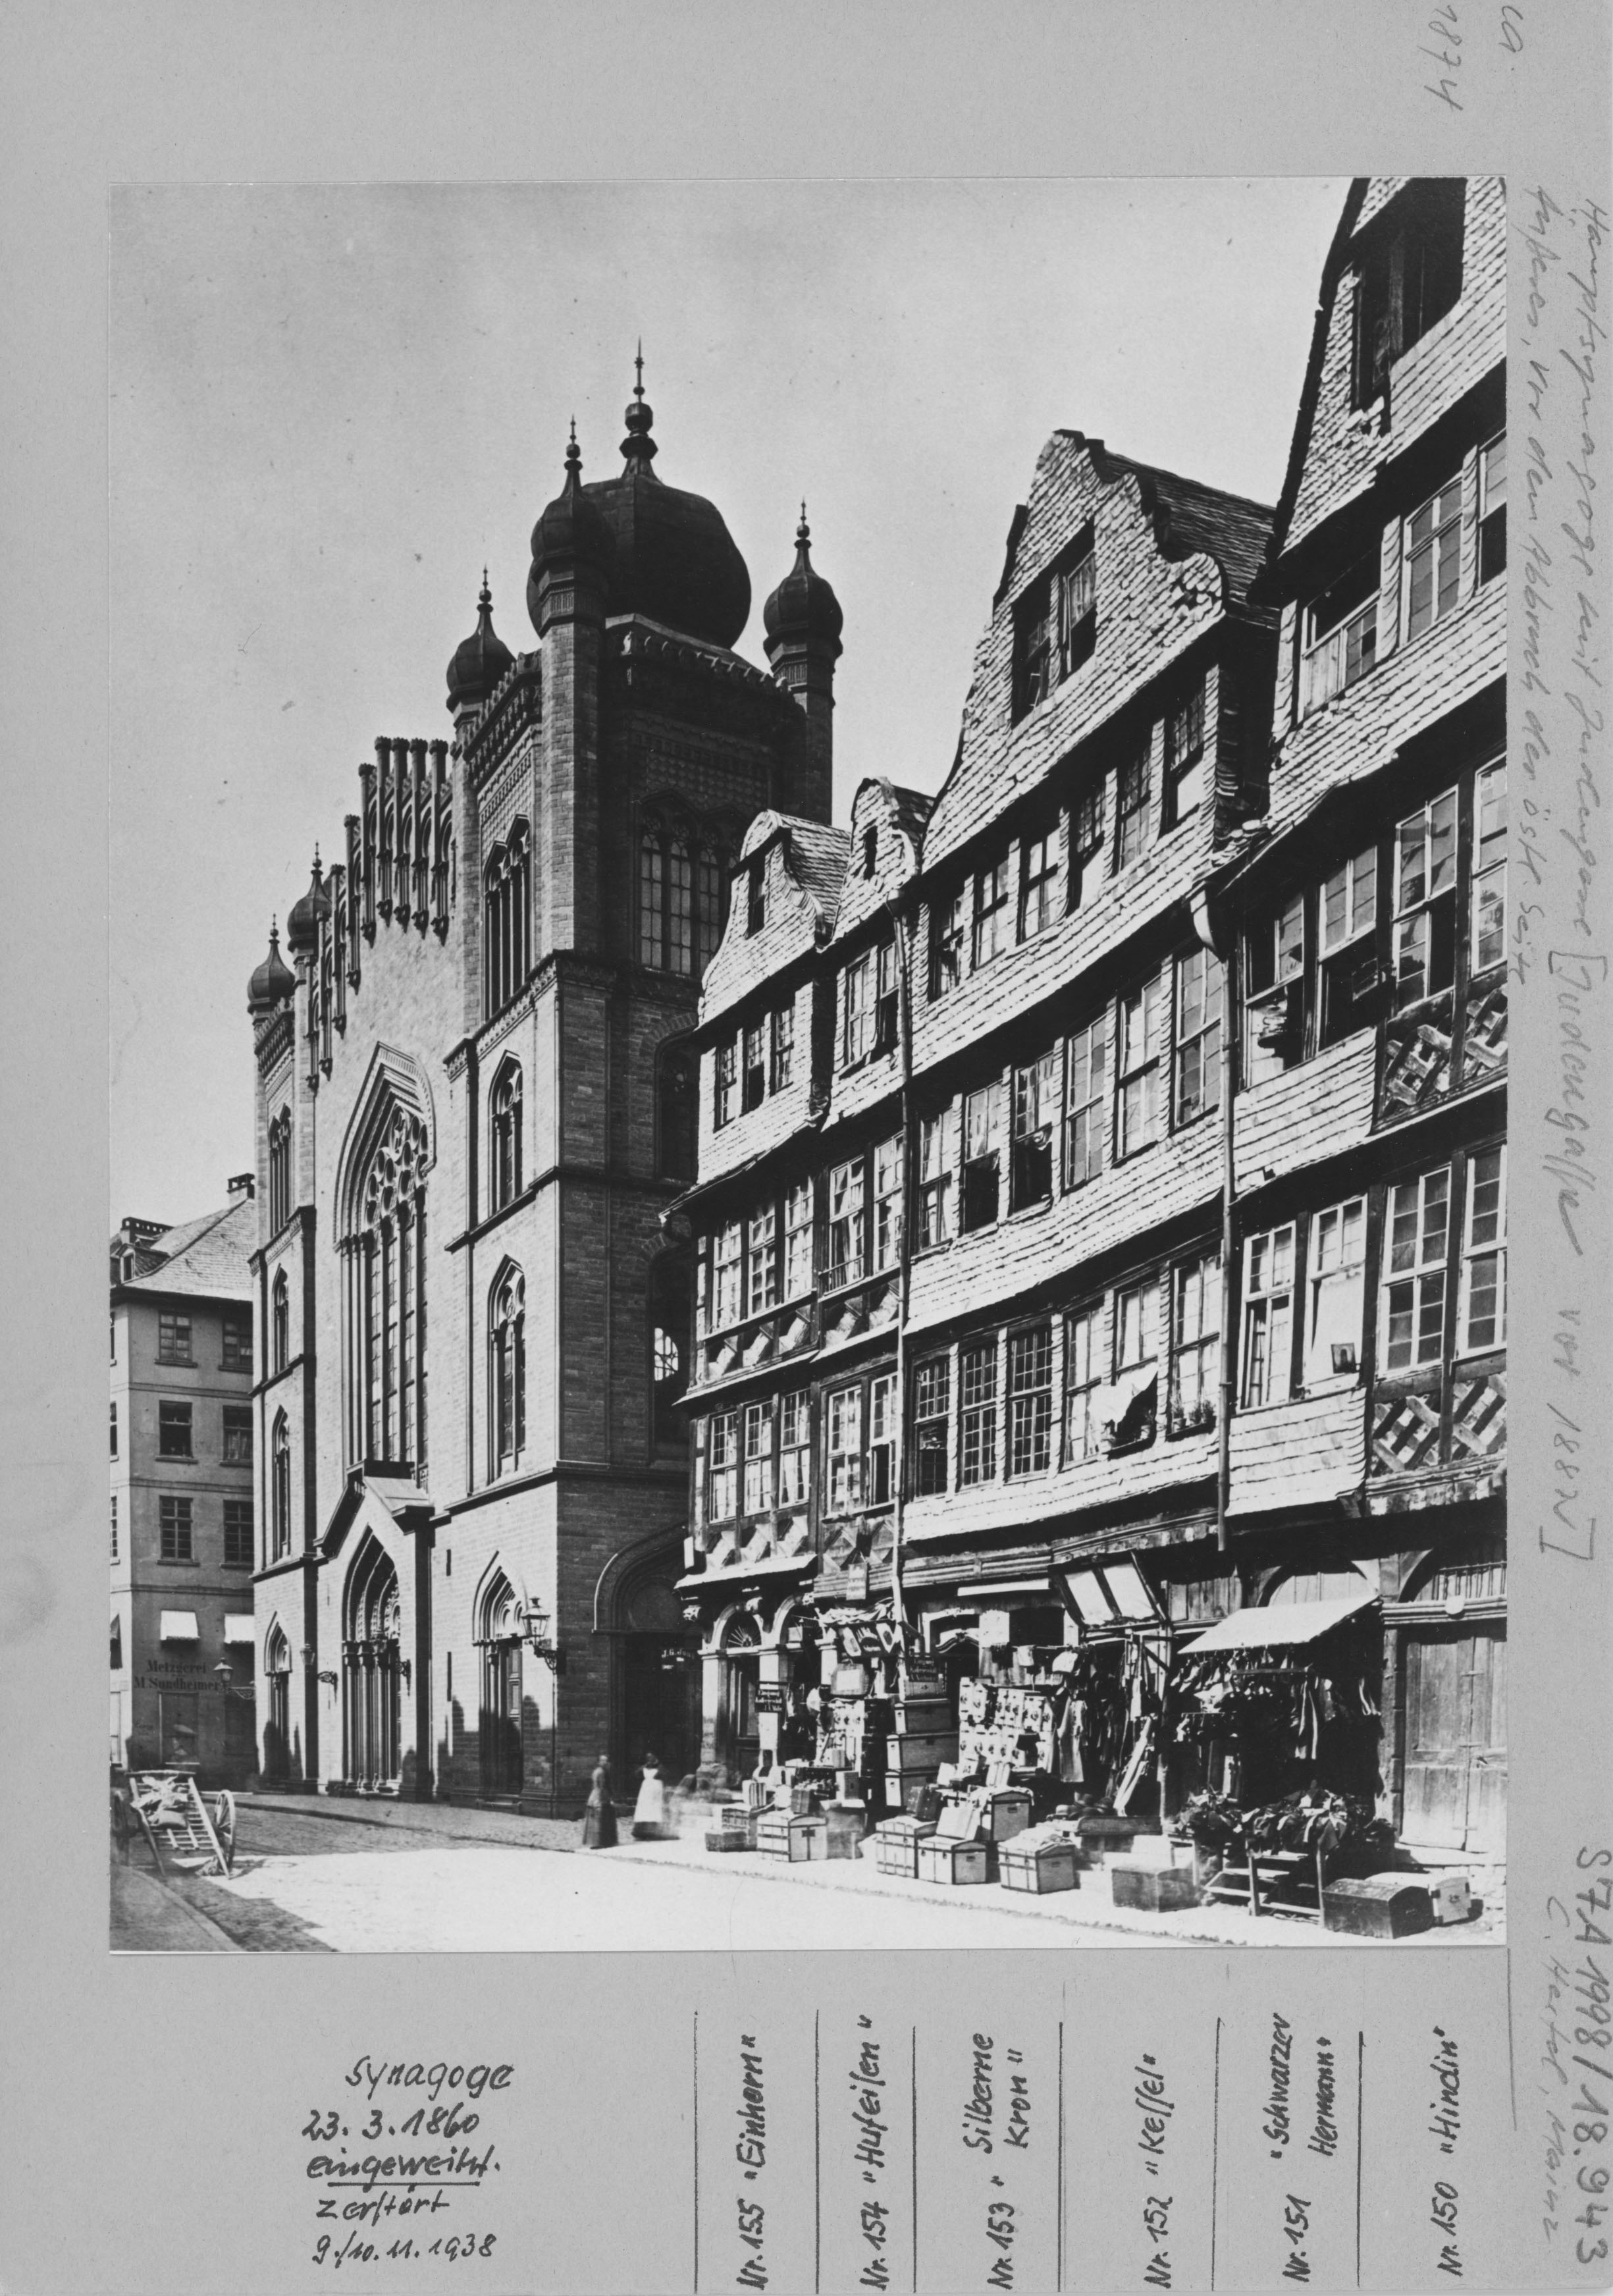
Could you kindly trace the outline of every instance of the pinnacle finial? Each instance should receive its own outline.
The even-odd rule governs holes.
[[[313,867],[315,877],[318,877],[321,872],[321,859],[319,847],[316,841],[314,852]]]
[[[807,523],[806,504],[803,497],[800,507],[800,521],[798,527],[796,538],[798,544],[804,546],[810,543],[810,530]]]
[[[581,463],[580,449],[577,443],[575,416],[571,416],[569,429],[569,435],[565,459],[568,485],[575,484],[580,477]]]
[[[626,409],[625,419],[627,434],[620,444],[627,470],[638,467],[646,473],[659,449],[650,434],[654,412],[644,398],[643,381],[643,364],[641,336],[634,361],[636,378],[632,399]]]
[[[642,401],[643,395],[643,364],[641,336],[637,342],[635,363],[636,377],[635,390],[635,398]]]

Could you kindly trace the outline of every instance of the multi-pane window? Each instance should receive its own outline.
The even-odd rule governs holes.
[[[876,984],[873,951],[868,949],[846,964],[842,976],[842,1023],[841,1065],[847,1068],[865,1059],[874,1046]]]
[[[1071,1034],[1068,1046],[1068,1095],[1065,1120],[1064,1187],[1070,1190],[1096,1177],[1104,1168],[1107,1124],[1107,1020],[1103,1016]]]
[[[223,1319],[222,1340],[222,1365],[225,1370],[250,1373],[252,1366],[252,1322],[250,1313],[233,1313],[226,1311]]]
[[[779,1472],[778,1504],[782,1509],[806,1505],[809,1495],[811,1430],[809,1394],[803,1390],[786,1395],[779,1400]]]
[[[1097,1455],[1102,1447],[1102,1431],[1095,1406],[1098,1391],[1103,1382],[1101,1341],[1102,1309],[1097,1303],[1072,1311],[1065,1320],[1065,1401],[1064,1456],[1067,1465]]]
[[[736,1111],[738,1097],[738,1044],[735,1038],[728,1037],[716,1045],[714,1055],[714,1094],[713,1114],[714,1128],[723,1128],[732,1120]]]
[[[1172,1397],[1171,1421],[1176,1431],[1190,1431],[1214,1424],[1220,1357],[1220,1272],[1218,1259],[1212,1256],[1181,1264],[1173,1271]]]
[[[1093,778],[1073,799],[1069,813],[1069,874],[1068,905],[1073,910],[1101,879],[1105,831],[1104,779],[1101,774]]]
[[[1150,741],[1146,735],[1121,763],[1117,775],[1116,871],[1124,871],[1141,857],[1146,843],[1151,798],[1151,770]]]
[[[746,1314],[756,1315],[772,1308],[779,1300],[779,1266],[777,1248],[777,1206],[771,1202],[751,1215],[746,1225]]]
[[[223,1559],[225,1568],[250,1568],[253,1561],[253,1513],[251,1501],[243,1499],[225,1499],[223,1508]]]
[[[755,1516],[770,1511],[774,1505],[774,1475],[773,1406],[770,1401],[746,1404],[741,1414],[742,1480],[741,1511],[747,1516]]]
[[[1460,1347],[1462,1353],[1475,1352],[1503,1346],[1506,1335],[1506,1256],[1505,1148],[1499,1146],[1477,1152],[1470,1160],[1463,1257]]]
[[[1381,1297],[1382,1367],[1392,1372],[1439,1362],[1444,1349],[1450,1199],[1450,1170],[1443,1166],[1416,1178],[1391,1186],[1388,1194]]]
[[[1306,956],[1305,897],[1296,892],[1273,918],[1252,930],[1245,939],[1245,1057],[1248,1082],[1252,1086],[1285,1069],[1301,1056],[1303,1038],[1303,1000]]]
[[[738,1414],[714,1414],[708,1425],[707,1520],[714,1523],[732,1519],[736,1514],[738,1499]]]
[[[918,1189],[919,1249],[929,1249],[949,1241],[952,1234],[952,1192],[956,1155],[957,1112],[954,1105],[921,1122]]]
[[[861,1281],[864,1272],[865,1193],[865,1159],[861,1155],[831,1170],[828,1180],[828,1215],[826,1242],[825,1284],[830,1290]]]
[[[116,1494],[111,1494],[111,1500],[110,1538],[110,1561],[115,1563],[119,1559],[119,1537],[118,1498]]]
[[[1190,1123],[1216,1107],[1220,1097],[1221,1033],[1223,999],[1222,964],[1208,950],[1200,947],[1177,963],[1176,1119],[1179,1124]]]
[[[943,1353],[920,1361],[915,1366],[913,1406],[913,1456],[915,1492],[921,1497],[945,1493],[948,1486],[948,1439],[951,1391],[951,1358]]]
[[[274,1556],[277,1558],[289,1552],[291,1540],[291,1450],[289,1425],[284,1411],[277,1413],[272,1431],[270,1489],[271,1521]]]
[[[190,1402],[164,1400],[159,1404],[159,1456],[165,1458],[189,1458],[192,1456],[192,1406]]]
[[[1008,1347],[1008,1439],[1006,1466],[1008,1475],[1017,1477],[1045,1471],[1051,1464],[1052,1351],[1051,1325],[1044,1324],[1027,1331],[1010,1333]]]
[[[1038,835],[1027,838],[1022,845],[1019,932],[1020,940],[1035,936],[1053,921],[1059,859],[1059,837],[1056,825]]]
[[[1207,787],[1206,735],[1205,731],[1206,698],[1204,683],[1201,679],[1189,693],[1180,698],[1167,712],[1165,721],[1165,817],[1167,824],[1179,823],[1203,803]]]
[[[1003,1085],[1000,1078],[964,1096],[962,1228],[970,1232],[998,1218],[1003,1123]]]
[[[900,1135],[877,1144],[873,1153],[873,1242],[872,1266],[877,1272],[895,1267],[900,1253],[902,1215],[902,1140]]]
[[[188,1365],[193,1362],[192,1341],[192,1318],[187,1315],[163,1313],[159,1316],[159,1341],[157,1359],[162,1364]]]
[[[1354,1380],[1358,1374],[1363,1312],[1366,1211],[1364,1198],[1356,1197],[1314,1215],[1310,1225],[1303,1375],[1307,1392],[1335,1380]]]
[[[277,1273],[272,1291],[272,1348],[274,1368],[276,1373],[282,1372],[288,1365],[290,1332],[289,1314],[289,1292],[284,1270]]]
[[[764,1019],[758,1019],[746,1024],[742,1031],[741,1111],[748,1113],[760,1105],[766,1095],[766,1024]]]
[[[271,1234],[277,1234],[291,1217],[291,1119],[289,1110],[282,1110],[270,1123],[268,1136],[268,1186],[269,1226]]]
[[[399,1107],[373,1156],[364,1192],[358,1271],[356,1358],[360,1380],[356,1456],[414,1467],[426,1458],[425,1274],[426,1265],[426,1190],[430,1148],[422,1119]]]
[[[956,988],[961,980],[967,900],[966,891],[961,889],[948,898],[937,898],[930,911],[929,996],[934,1000]]]
[[[160,1498],[159,1518],[160,1558],[164,1561],[193,1561],[192,1535],[192,1500],[187,1496],[161,1495]]]
[[[1474,778],[1472,868],[1470,905],[1470,966],[1474,974],[1502,963],[1505,955],[1506,924],[1506,865],[1508,818],[1505,760],[1481,769]]]
[[[1077,545],[1073,562],[1068,562],[1054,575],[1053,590],[1055,657],[1058,678],[1063,679],[1091,657],[1095,642],[1096,610],[1096,557],[1089,531]]]
[[[1455,898],[1457,863],[1457,792],[1452,788],[1432,800],[1397,824],[1396,860],[1394,962],[1396,1005],[1402,1011],[1450,987],[1454,974],[1456,929]]]
[[[1380,569],[1376,557],[1367,557],[1355,564],[1316,597],[1306,610],[1305,652],[1301,676],[1300,715],[1307,715],[1367,675],[1376,665]]]
[[[1019,603],[1015,616],[1015,685],[1013,714],[1016,718],[1038,705],[1051,691],[1053,676],[1053,616],[1050,584],[1044,579],[1036,583]]]
[[[741,1316],[742,1233],[741,1224],[736,1221],[725,1225],[716,1235],[713,1259],[712,1321],[714,1329],[726,1329],[738,1322]]]
[[[513,1202],[522,1187],[522,1077],[520,1066],[512,1062],[506,1063],[495,1082],[491,1102],[492,1130],[492,1210],[498,1211]]]
[[[1117,1151],[1122,1159],[1153,1142],[1158,1137],[1159,1044],[1162,1013],[1161,980],[1157,976],[1120,997],[1118,1012]]]
[[[890,1052],[897,1045],[898,1031],[898,956],[895,940],[881,942],[875,954],[875,1002],[873,1049],[877,1053]]]
[[[1153,1276],[1117,1292],[1115,1300],[1115,1356],[1118,1413],[1112,1425],[1111,1441],[1118,1447],[1153,1439],[1157,1416],[1159,1288],[1158,1277]]]
[[[1089,527],[1060,565],[1028,588],[1015,608],[1012,715],[1017,718],[1045,699],[1054,686],[1091,657],[1096,640],[1096,562]]]
[[[524,1280],[520,1271],[511,1268],[502,1277],[493,1296],[490,1321],[490,1366],[493,1468],[495,1472],[518,1463],[526,1441],[525,1355],[524,1350]]]
[[[813,1278],[812,1252],[814,1218],[813,1192],[809,1181],[788,1190],[784,1201],[784,1253],[783,1297],[794,1300],[811,1290]]]
[[[1506,562],[1506,441],[1504,433],[1480,447],[1478,464],[1478,579],[1481,586],[1504,571]]]
[[[1405,610],[1407,639],[1414,638],[1453,609],[1459,595],[1462,521],[1462,488],[1459,476],[1450,480],[1409,517],[1405,529]]]
[[[963,1488],[991,1480],[995,1473],[997,1351],[995,1338],[962,1349],[960,1358],[960,1423],[959,1486]]]
[[[831,1392],[826,1399],[826,1511],[830,1515],[843,1514],[863,1505],[862,1388],[855,1385]]]
[[[1377,915],[1377,848],[1371,844],[1346,860],[1322,882],[1318,899],[1319,978],[1319,1043],[1324,1047],[1351,1033],[1370,1020],[1377,978],[1374,937]]]
[[[110,1404],[110,1452],[111,1457],[116,1458],[119,1454],[118,1426],[118,1409],[116,1402]]]
[[[648,967],[683,975],[701,976],[719,941],[725,915],[725,873],[721,855],[685,830],[652,824],[646,826],[640,842],[639,961]]]
[[[977,968],[987,963],[1010,944],[1011,920],[1009,858],[1006,855],[995,863],[981,869],[976,877],[972,962]]]
[[[1245,1244],[1243,1286],[1243,1339],[1240,1399],[1244,1408],[1256,1408],[1287,1399],[1290,1392],[1296,1231],[1293,1222],[1248,1238]]]
[[[771,1017],[771,1090],[775,1093],[787,1089],[791,1084],[793,1070],[795,1008],[793,999],[774,1010]]]
[[[250,1406],[225,1405],[223,1408],[222,1457],[225,1464],[250,1464],[252,1458],[252,1412]]]
[[[889,1505],[894,1496],[896,1419],[896,1381],[893,1374],[875,1375],[869,1383],[866,1474],[866,1504],[872,1506]]]
[[[1011,1209],[1016,1210],[1051,1199],[1052,1185],[1052,1137],[1058,1117],[1060,1055],[1052,1052],[1027,1066],[1016,1069],[1011,1075]]]
[[[484,951],[485,1013],[488,1018],[504,1009],[526,985],[530,964],[530,843],[526,824],[518,824],[507,846],[495,847],[484,873]]]

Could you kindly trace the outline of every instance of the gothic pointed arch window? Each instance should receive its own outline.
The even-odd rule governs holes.
[[[427,1175],[430,1160],[427,1128],[419,1114],[397,1103],[367,1162],[358,1202],[354,1330],[358,1448],[367,1462],[418,1473],[426,1456],[425,1259]]]
[[[524,1278],[520,1269],[506,1263],[495,1287],[490,1304],[489,1326],[489,1414],[492,1472],[495,1476],[516,1466],[526,1446]]]
[[[291,1450],[289,1423],[283,1409],[276,1414],[271,1434],[270,1458],[270,1515],[273,1559],[279,1559],[290,1553],[291,1505]]]
[[[270,1122],[268,1136],[268,1201],[270,1234],[275,1234],[288,1223],[291,1209],[291,1119],[289,1108],[283,1108]]]
[[[504,1209],[520,1194],[522,1185],[522,1072],[518,1062],[507,1060],[496,1076],[490,1099],[491,1131],[490,1210],[495,1212]]]
[[[479,1735],[482,1786],[485,1795],[501,1798],[520,1793],[523,1782],[522,1710],[522,1645],[519,1603],[508,1578],[501,1570],[496,1572],[479,1608],[477,1639],[483,1655]]]
[[[343,1621],[343,1702],[345,1770],[348,1782],[362,1790],[395,1791],[401,1771],[401,1620],[397,1570],[373,1535],[356,1554],[349,1578]]]
[[[530,963],[530,842],[528,824],[517,822],[507,842],[495,846],[484,871],[484,1017],[491,1018],[504,1008],[526,984]]]
[[[267,1702],[263,1746],[263,1775],[269,1779],[283,1779],[290,1771],[291,1738],[290,1700],[291,1657],[289,1643],[278,1619],[273,1624],[266,1643],[264,1667]]]
[[[282,1268],[276,1274],[272,1290],[272,1370],[277,1374],[287,1367],[290,1351],[289,1292],[286,1275]]]

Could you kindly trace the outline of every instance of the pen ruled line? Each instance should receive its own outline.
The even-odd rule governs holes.
[[[700,2287],[700,2159],[699,2119],[699,2053],[698,2034],[699,2014],[697,2010],[693,2014],[692,2033],[693,2205],[693,2248],[692,2285],[697,2296]]]
[[[1216,2285],[1216,2253],[1218,2196],[1219,2091],[1219,2079],[1222,2019],[1216,2016],[1213,2068],[1212,2105],[1212,2169],[1209,2285],[1213,2292]]]
[[[1362,2251],[1363,2139],[1364,2112],[1364,2031],[1358,2029],[1357,2042],[1357,2137],[1355,2168],[1355,2286],[1361,2286]]]

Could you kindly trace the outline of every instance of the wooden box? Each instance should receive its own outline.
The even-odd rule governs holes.
[[[724,1805],[720,1814],[720,1831],[725,1836],[733,1838],[725,1846],[750,1850],[756,1849],[760,1811],[739,1804]]]
[[[880,1873],[917,1879],[919,1872],[919,1851],[922,1843],[935,1835],[934,1822],[923,1823],[914,1817],[904,1816],[886,1820],[875,1828],[877,1869]]]
[[[932,1834],[920,1841],[918,1854],[918,1878],[923,1881],[954,1885],[986,1883],[992,1879],[993,1854],[988,1844]]]
[[[1322,1894],[1323,1923],[1331,1931],[1371,1937],[1393,1938],[1419,1934],[1433,1926],[1433,1911],[1429,1888],[1396,1872],[1359,1879],[1344,1879],[1325,1886]]]
[[[888,1772],[905,1775],[919,1772],[933,1773],[942,1762],[957,1759],[958,1738],[955,1731],[890,1736],[887,1741],[887,1766]]]
[[[1005,1889],[1044,1894],[1079,1887],[1080,1853],[1075,1841],[1028,1841],[1024,1834],[1002,1845],[998,1854],[1001,1882]]]
[[[1191,1867],[1158,1866],[1108,1859],[1114,1905],[1153,1911],[1175,1910],[1199,1903],[1199,1893]]]
[[[895,1708],[894,1730],[900,1735],[938,1735],[955,1734],[955,1727],[945,1696],[920,1699],[911,1696]]]
[[[1109,1814],[1096,1814],[1082,1816],[1076,1821],[1076,1829],[1082,1841],[1099,1852],[1117,1851],[1129,1852],[1138,1835],[1147,1830],[1139,1819]]]

